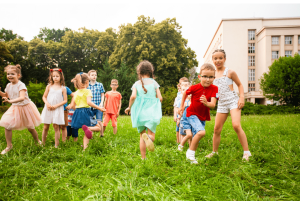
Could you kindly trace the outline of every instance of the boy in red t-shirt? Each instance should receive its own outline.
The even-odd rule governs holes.
[[[112,120],[113,132],[115,135],[117,132],[117,119],[119,115],[121,107],[121,103],[122,95],[118,92],[116,90],[118,87],[118,80],[114,79],[112,79],[110,87],[112,88],[112,90],[106,93],[105,96],[104,108],[106,109],[106,112],[103,123],[103,132],[104,132],[109,121]]]
[[[192,130],[196,133],[193,138],[189,149],[187,150],[186,155],[187,159],[191,160],[192,163],[199,164],[195,158],[195,152],[198,146],[199,142],[205,135],[205,122],[210,120],[210,108],[212,109],[215,107],[217,99],[218,87],[212,84],[215,77],[215,67],[210,64],[206,63],[201,66],[200,73],[199,77],[200,83],[192,86],[187,89],[183,94],[182,100],[179,112],[181,116],[184,108],[184,103],[187,96],[191,94],[192,95],[191,100],[191,105],[187,109],[186,114],[188,125],[184,125],[184,130]]]

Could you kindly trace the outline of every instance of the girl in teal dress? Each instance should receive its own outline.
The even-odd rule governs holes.
[[[125,111],[126,114],[131,113],[132,126],[137,129],[140,134],[140,148],[142,159],[146,159],[146,146],[149,151],[154,151],[154,146],[153,142],[155,139],[156,128],[159,124],[162,117],[162,112],[161,107],[162,97],[160,92],[158,83],[153,79],[154,75],[153,76],[154,69],[153,65],[148,61],[144,59],[137,67],[137,72],[139,79],[132,87],[132,94],[129,103],[129,107]]]

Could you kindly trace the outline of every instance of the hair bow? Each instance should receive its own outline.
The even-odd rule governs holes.
[[[58,71],[61,73],[62,73],[62,70],[60,69],[50,69],[50,72],[53,72],[53,70]]]

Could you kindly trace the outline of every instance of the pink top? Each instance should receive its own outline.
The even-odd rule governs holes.
[[[116,114],[118,113],[118,109],[120,102],[120,101],[122,98],[121,94],[118,92],[114,92],[110,91],[105,94],[106,99],[107,99],[106,112],[108,114]]]
[[[12,100],[20,97],[20,91],[25,89],[25,97],[24,101],[19,102],[15,103],[12,103],[12,105],[16,105],[20,106],[27,105],[30,101],[27,91],[27,89],[24,83],[20,81],[19,80],[17,84],[14,84],[10,83],[6,85],[5,91],[8,95],[9,99]]]

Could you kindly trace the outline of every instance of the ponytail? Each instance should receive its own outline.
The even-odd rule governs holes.
[[[84,87],[84,85],[89,78],[87,74],[85,73],[81,74],[78,74],[70,81],[74,83],[74,87],[78,89]]]

